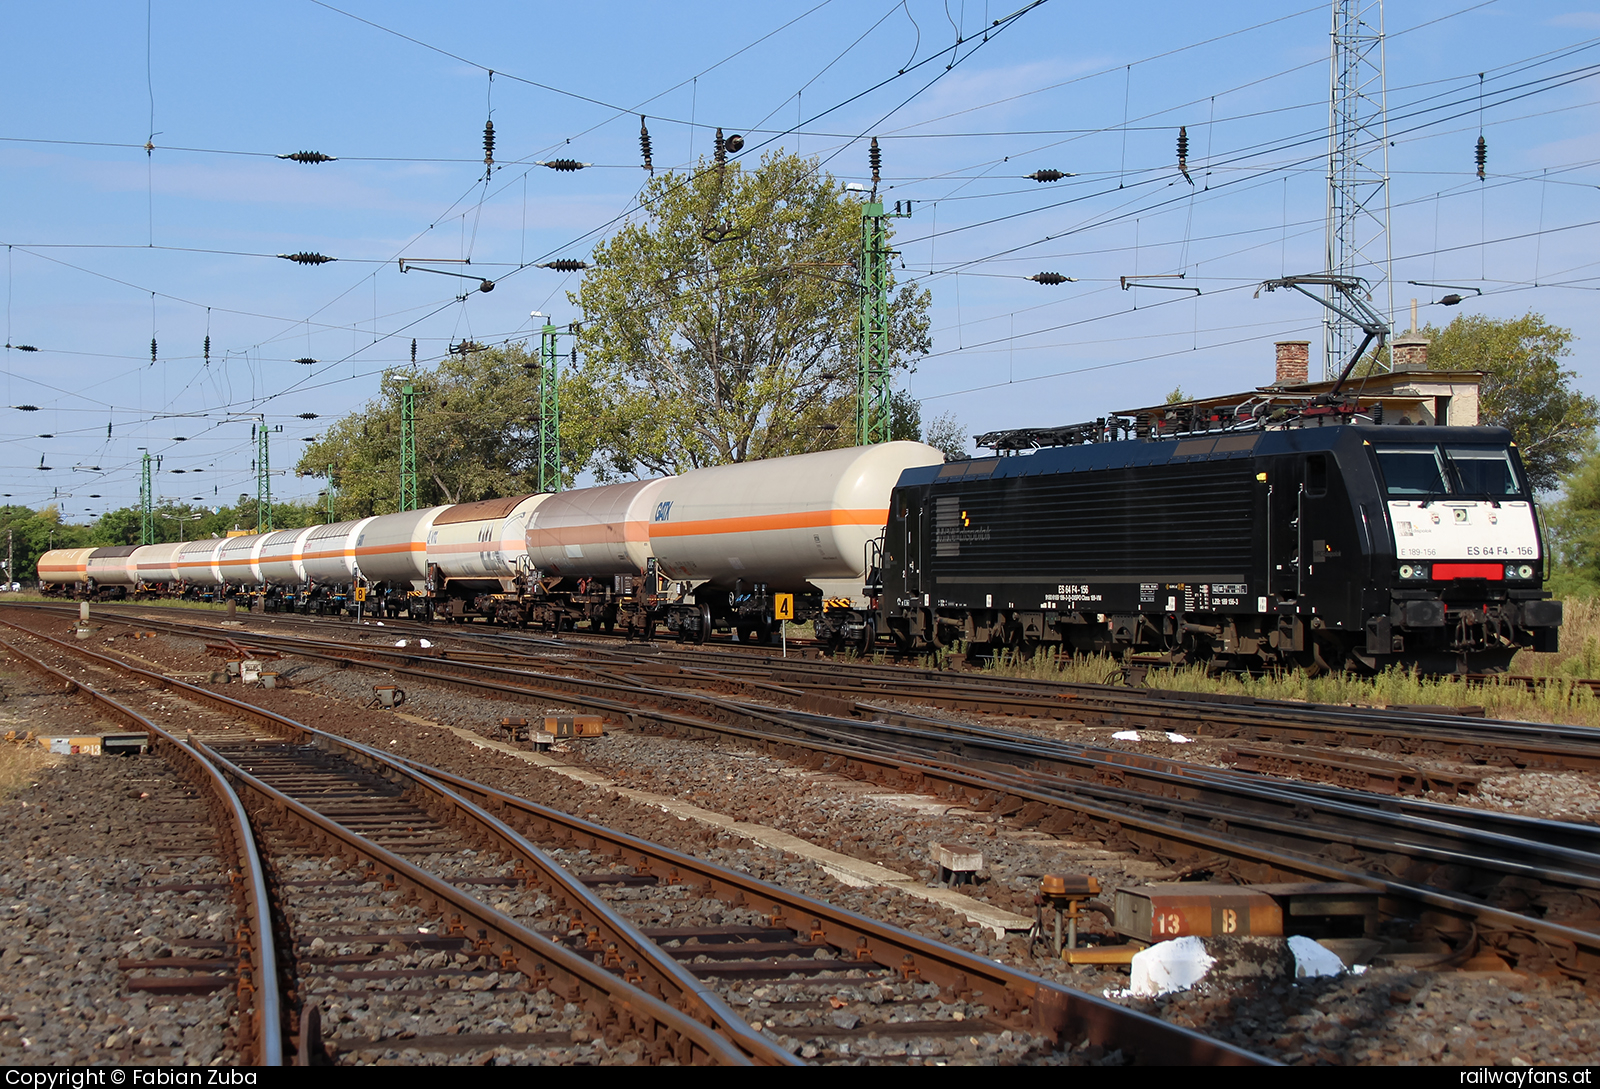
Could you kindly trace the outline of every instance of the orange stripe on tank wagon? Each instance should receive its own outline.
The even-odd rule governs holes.
[[[888,509],[829,510],[702,520],[678,523],[668,522],[651,523],[651,537],[672,537],[743,532],[757,532],[837,526],[864,526],[882,528],[887,522]]]

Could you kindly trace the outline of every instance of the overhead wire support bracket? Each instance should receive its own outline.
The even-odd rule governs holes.
[[[1464,300],[1464,296],[1454,292],[1473,292],[1477,296],[1482,296],[1483,292],[1481,288],[1469,286],[1419,281],[1407,281],[1408,285],[1451,289],[1452,293],[1443,296],[1436,301],[1445,306],[1453,306],[1458,305]]]
[[[1186,273],[1170,274],[1125,275],[1120,277],[1121,289],[1125,291],[1134,288],[1147,288],[1152,289],[1193,292],[1197,296],[1203,293],[1200,288],[1184,285],[1149,283],[1145,281],[1168,279],[1186,279]]]
[[[479,281],[478,291],[486,293],[493,291],[495,286],[494,281],[471,274],[456,273],[448,271],[422,267],[401,258],[398,262],[399,270],[403,274],[413,271],[419,271],[459,278]]]

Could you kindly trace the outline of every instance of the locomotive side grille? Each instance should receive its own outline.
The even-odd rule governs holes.
[[[1179,467],[1157,466],[961,482],[959,495],[933,495],[935,534],[931,573],[966,576],[1039,574],[1042,582],[1069,575],[1085,578],[1146,576],[1155,572],[1243,572],[1251,567],[1254,490],[1252,462],[1231,462],[1210,468],[1190,464]],[[959,532],[959,549],[948,547],[956,518],[966,525]]]

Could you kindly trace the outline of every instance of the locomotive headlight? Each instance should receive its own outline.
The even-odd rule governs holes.
[[[1399,569],[1401,579],[1427,579],[1429,575],[1429,567],[1424,564],[1402,564]]]
[[[1532,578],[1534,574],[1534,568],[1530,565],[1524,564],[1517,567],[1517,578],[1526,579]]]
[[[1514,564],[1506,564],[1504,570],[1504,574],[1507,579],[1518,578],[1518,566]]]

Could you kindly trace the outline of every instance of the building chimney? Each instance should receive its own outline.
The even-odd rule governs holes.
[[[1308,382],[1309,341],[1284,341],[1276,343],[1276,386],[1302,385]]]
[[[1392,370],[1396,372],[1407,371],[1427,371],[1430,338],[1419,333],[1414,328],[1394,339],[1391,345]]]

